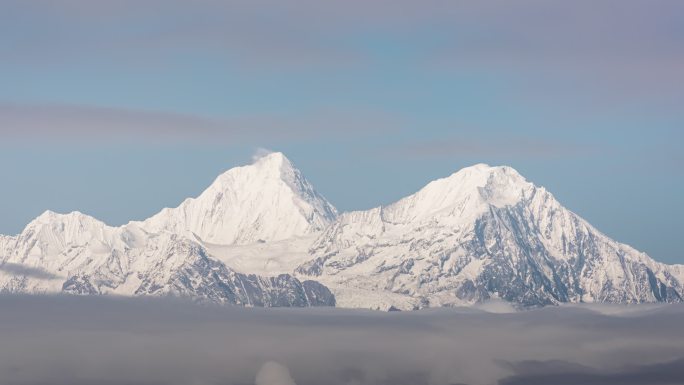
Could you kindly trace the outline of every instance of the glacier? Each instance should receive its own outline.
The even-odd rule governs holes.
[[[472,166],[430,183],[416,193],[391,204],[364,211],[339,213],[282,153],[270,153],[248,165],[227,170],[196,198],[188,198],[175,208],[167,208],[148,219],[114,227],[79,212],[62,214],[46,211],[15,236],[0,236],[0,291],[14,293],[66,293],[87,295],[180,296],[203,302],[249,306],[333,306],[359,308],[407,310],[443,306],[470,306],[492,300],[504,300],[522,308],[569,303],[624,303],[681,302],[684,295],[684,266],[660,264],[644,253],[613,240],[564,207],[545,189],[532,184],[511,167]]]

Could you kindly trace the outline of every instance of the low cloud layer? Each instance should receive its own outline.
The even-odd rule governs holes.
[[[682,306],[613,308],[601,313],[585,307],[548,308],[520,313],[493,314],[474,309],[437,309],[417,312],[393,313],[337,309],[257,309],[206,307],[171,300],[82,297],[0,297],[0,384],[256,384],[260,385],[369,384],[502,384],[635,384],[639,383],[666,384],[684,383],[684,336],[681,332]]]
[[[263,365],[257,374],[255,380],[255,385],[296,385],[290,373],[288,368],[276,362],[270,361]]]
[[[0,272],[8,273],[12,275],[23,276],[34,278],[47,279],[52,279],[57,277],[57,276],[39,267],[33,267],[25,265],[13,263],[7,263],[0,264]]]
[[[684,383],[684,359],[677,359],[669,362],[653,364],[643,364],[623,367],[615,370],[604,371],[560,361],[542,361],[522,362],[514,364],[512,368],[517,374],[503,379],[498,383],[502,385],[544,385],[548,384],[563,385],[574,385],[578,384],[589,385],[608,385],[612,384],[635,385],[679,384]]]

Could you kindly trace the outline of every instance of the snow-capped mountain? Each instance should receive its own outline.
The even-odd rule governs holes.
[[[655,262],[645,254],[612,240],[564,207],[545,189],[535,186],[510,167],[491,167],[480,164],[460,171],[446,178],[432,182],[415,194],[390,205],[369,210],[342,214],[312,245],[310,251],[313,258],[296,269],[301,274],[317,278],[333,290],[340,306],[414,309],[419,307],[466,305],[493,298],[499,298],[525,306],[532,306],[573,302],[609,302],[614,303],[681,302],[684,290],[681,266],[669,266]]]
[[[203,244],[202,239],[230,244],[254,241],[270,241],[319,231],[336,216],[336,209],[322,198],[282,154],[276,153],[264,157],[251,165],[232,169],[222,175],[197,199],[188,199],[175,209],[166,209],[144,222],[133,222],[120,227],[112,227],[82,213],[59,214],[48,211],[36,218],[16,237],[1,237],[0,242],[0,288],[6,292],[141,295],[173,295],[191,297],[201,301],[259,306],[294,306],[335,305],[334,297],[327,288],[313,281],[301,281],[290,274],[260,275],[238,273],[209,254]]]
[[[5,292],[140,295],[179,295],[204,301],[255,306],[301,306],[336,305],[347,307],[414,309],[425,307],[469,305],[496,298],[524,306],[538,306],[568,302],[608,302],[613,303],[680,302],[684,296],[684,265],[664,265],[628,246],[612,240],[560,204],[547,190],[532,184],[510,167],[473,166],[432,182],[416,193],[390,205],[341,215],[311,185],[283,154],[272,153],[247,166],[234,168],[219,176],[203,193],[146,220],[114,228],[82,213],[58,214],[49,211],[36,218],[17,236],[0,236],[0,289]]]
[[[142,227],[152,232],[167,231],[178,233],[189,231],[204,241],[217,244],[246,244],[287,239],[296,236],[302,236],[322,230],[337,217],[337,210],[314,190],[312,186],[282,153],[272,153],[258,159],[255,163],[248,166],[234,168],[219,176],[209,188],[196,198],[189,198],[176,208],[164,210],[143,222]]]

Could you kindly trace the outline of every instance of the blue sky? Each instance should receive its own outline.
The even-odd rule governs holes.
[[[15,234],[46,208],[63,212],[79,210],[115,225],[143,218],[201,192],[222,170],[248,162],[257,147],[283,151],[330,201],[342,210],[363,209],[387,203],[413,192],[431,180],[477,162],[512,165],[534,183],[547,187],[562,203],[617,240],[628,243],[662,261],[684,263],[679,241],[684,213],[684,155],[681,146],[684,141],[684,4],[680,1],[436,1],[239,1],[122,0],[117,2],[8,0],[0,2],[0,163],[3,173],[0,197],[0,233]]]

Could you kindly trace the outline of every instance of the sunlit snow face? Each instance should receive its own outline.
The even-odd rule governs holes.
[[[2,384],[183,384],[331,385],[366,384],[506,384],[676,384],[684,377],[684,335],[680,332],[684,306],[602,307],[605,311],[597,312],[585,307],[548,308],[518,313],[495,314],[473,309],[457,309],[396,313],[335,309],[258,309],[201,307],[185,303],[156,299],[127,300],[106,298],[0,297],[0,376]]]

